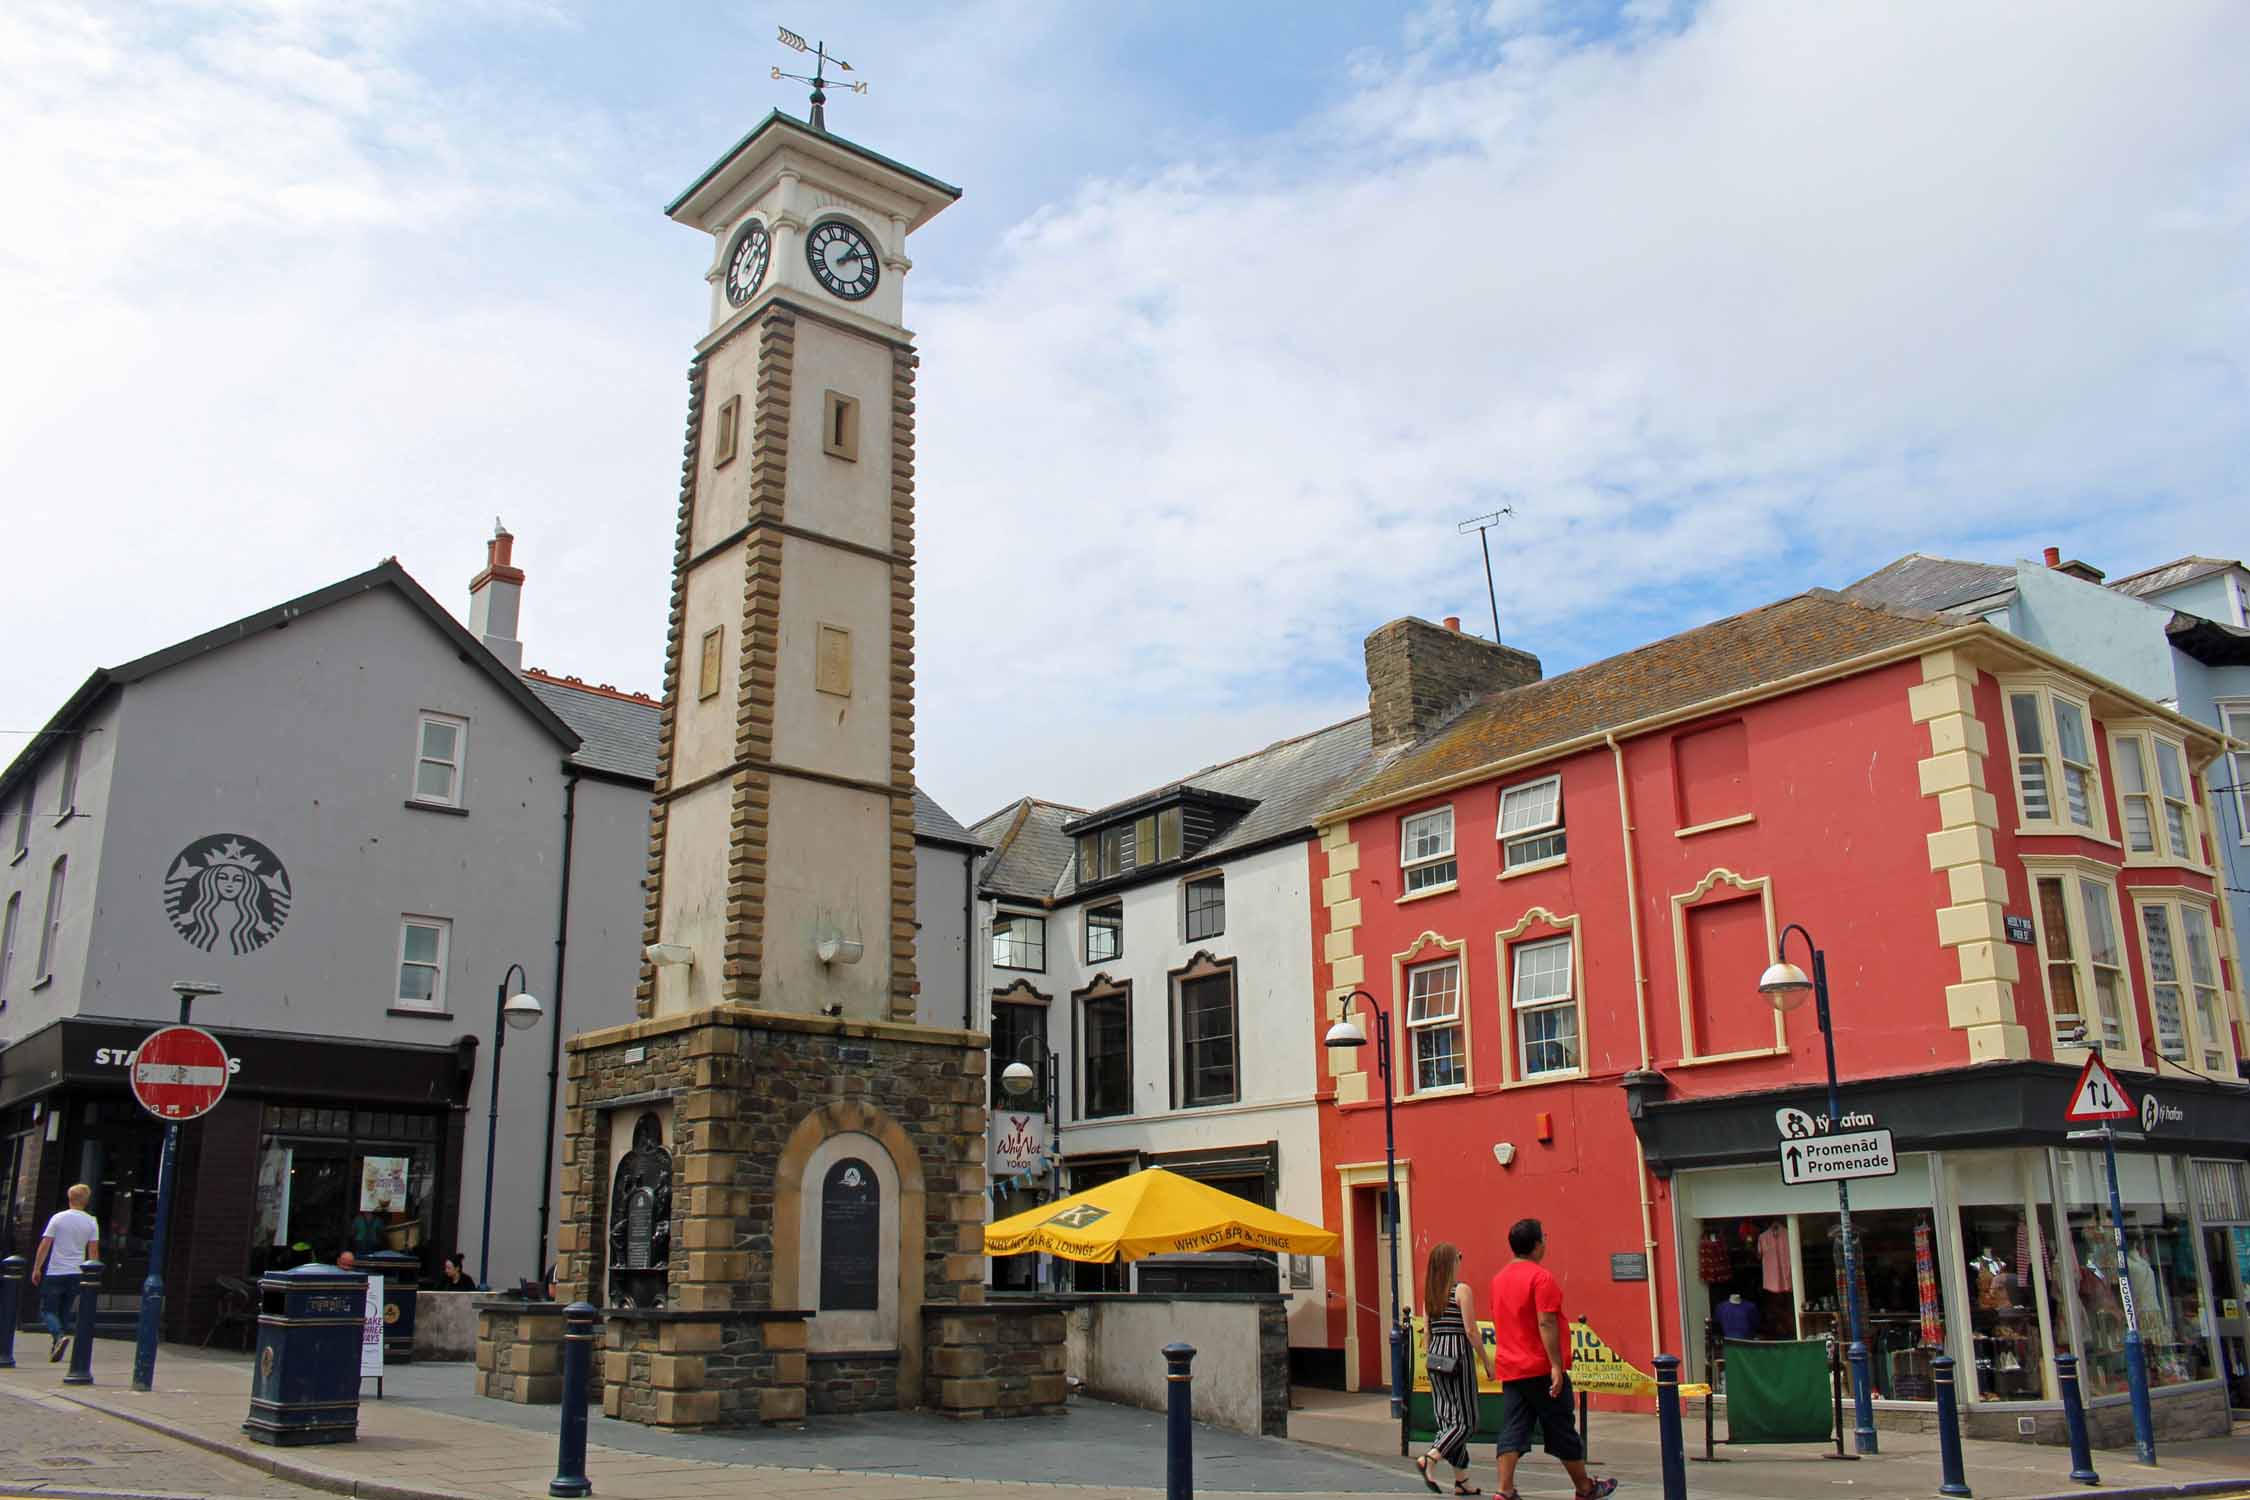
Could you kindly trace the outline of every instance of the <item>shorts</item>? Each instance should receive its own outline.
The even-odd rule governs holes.
[[[1561,1461],[1584,1461],[1584,1443],[1574,1424],[1572,1388],[1566,1373],[1559,1395],[1549,1395],[1550,1375],[1541,1375],[1502,1382],[1502,1408],[1495,1450],[1499,1453],[1529,1453],[1534,1423],[1540,1429],[1543,1451]]]

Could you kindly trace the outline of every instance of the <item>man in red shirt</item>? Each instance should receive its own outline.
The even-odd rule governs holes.
[[[1519,1500],[1513,1484],[1518,1462],[1530,1449],[1532,1426],[1539,1426],[1545,1451],[1562,1462],[1581,1500],[1602,1500],[1618,1487],[1615,1478],[1592,1481],[1584,1464],[1584,1444],[1575,1426],[1568,1373],[1570,1352],[1562,1336],[1561,1313],[1563,1301],[1559,1282],[1541,1265],[1547,1248],[1540,1220],[1525,1218],[1512,1225],[1507,1236],[1515,1257],[1492,1279],[1491,1302],[1495,1341],[1494,1368],[1502,1387],[1502,1410],[1497,1446],[1498,1496]]]

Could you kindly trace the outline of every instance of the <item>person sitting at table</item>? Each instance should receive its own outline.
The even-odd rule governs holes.
[[[457,1291],[475,1291],[481,1289],[476,1278],[467,1272],[463,1253],[457,1250],[443,1259],[441,1266],[440,1290]]]

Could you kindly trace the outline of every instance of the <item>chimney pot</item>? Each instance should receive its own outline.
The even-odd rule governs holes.
[[[2055,568],[2059,567],[2062,561],[2059,546],[2049,546],[2044,549],[2043,559],[2046,567]]]
[[[1461,633],[1461,621],[1459,616],[1446,616],[1443,621],[1447,629],[1454,633]]]

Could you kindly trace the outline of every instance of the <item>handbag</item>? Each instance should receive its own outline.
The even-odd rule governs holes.
[[[1449,1377],[1454,1375],[1460,1370],[1460,1355],[1448,1352],[1433,1351],[1426,1353],[1426,1368],[1431,1375]]]

